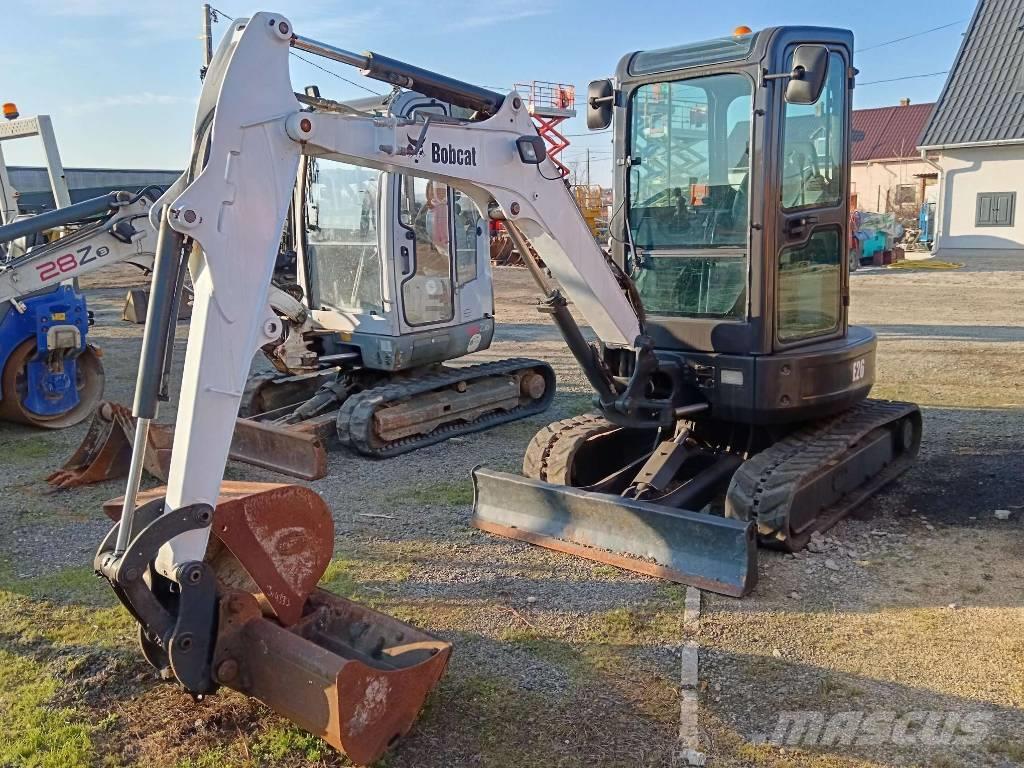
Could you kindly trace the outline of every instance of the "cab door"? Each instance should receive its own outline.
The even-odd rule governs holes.
[[[451,325],[458,315],[453,234],[453,191],[446,184],[435,181],[396,173],[393,180],[397,202],[394,212],[393,237],[395,282],[401,332],[405,333]],[[407,114],[435,113],[445,115],[447,110],[444,104],[431,100],[423,104],[411,107]]]
[[[774,349],[780,350],[844,336],[846,332],[848,296],[848,226],[850,71],[849,52],[842,46],[829,45],[828,68],[822,93],[814,104],[791,104],[784,99],[784,87],[777,88],[780,132],[777,177],[778,218],[774,283]],[[785,46],[781,71],[790,72],[796,43]]]

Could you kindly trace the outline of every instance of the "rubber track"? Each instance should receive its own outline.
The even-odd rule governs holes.
[[[572,468],[575,455],[581,445],[589,439],[619,428],[599,414],[591,413],[565,419],[550,424],[541,429],[531,441],[524,455],[523,474],[529,478],[564,485],[572,485]]]
[[[776,546],[784,545],[788,530],[788,519],[792,503],[802,484],[816,475],[832,460],[839,458],[872,430],[888,425],[916,412],[918,406],[908,403],[873,400],[866,400],[838,416],[816,422],[799,429],[742,464],[732,478],[726,497],[726,515],[734,518],[756,520],[761,539]],[[916,443],[910,450],[906,450],[870,485],[878,486],[899,474],[907,467],[917,448]]]
[[[546,410],[554,396],[556,388],[555,375],[551,366],[540,360],[525,358],[514,358],[460,368],[447,368],[442,372],[403,382],[395,382],[364,390],[347,398],[338,413],[337,422],[338,439],[344,445],[366,455],[378,458],[389,458],[428,446],[459,435],[468,434],[527,417]],[[374,413],[381,407],[391,402],[405,400],[453,385],[459,382],[501,375],[511,375],[524,369],[531,369],[545,377],[546,391],[540,399],[507,411],[498,411],[486,414],[468,423],[456,423],[440,426],[428,434],[412,436],[376,447],[371,441]]]

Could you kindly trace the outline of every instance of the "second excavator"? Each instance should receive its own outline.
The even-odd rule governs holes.
[[[549,293],[548,306],[596,390],[599,413],[555,423],[538,432],[524,456],[524,477],[477,469],[474,525],[491,532],[735,596],[747,594],[757,582],[757,544],[799,551],[815,531],[825,530],[909,466],[921,441],[921,414],[914,404],[866,399],[875,377],[876,334],[848,323],[850,115],[855,77],[852,34],[845,30],[783,26],[664,49],[632,52],[622,58],[615,78],[592,82],[588,98],[588,125],[613,129],[616,160],[611,258],[625,275],[634,306],[617,310],[631,321],[632,349],[605,335],[581,304],[602,342],[594,349],[582,344],[559,291]],[[576,300],[576,286],[562,282],[565,295]]]

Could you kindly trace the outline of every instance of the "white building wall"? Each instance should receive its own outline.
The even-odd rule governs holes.
[[[858,208],[864,211],[884,213],[886,209],[886,201],[888,192],[901,184],[920,186],[919,174],[935,174],[935,167],[920,160],[904,160],[883,160],[855,163],[851,165],[851,188],[857,195]]]
[[[936,240],[933,246],[934,253],[974,250],[1024,251],[1024,144],[1003,146],[977,147],[943,150],[935,155],[930,155],[942,169],[940,194],[936,215]],[[1016,192],[1016,207],[1013,226],[976,226],[977,197],[979,193],[993,193]]]

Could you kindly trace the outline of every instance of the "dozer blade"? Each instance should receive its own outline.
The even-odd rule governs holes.
[[[327,454],[323,439],[318,435],[295,427],[274,425],[240,417],[236,423],[229,456],[232,459],[301,479],[314,480],[325,477],[327,473]]]
[[[333,519],[325,502],[311,489],[293,485],[224,481],[212,519],[210,544],[205,557],[218,578],[219,618],[212,666],[216,682],[251,696],[348,755],[355,764],[371,764],[411,728],[425,700],[444,672],[452,646],[414,627],[315,587],[331,559],[334,541]],[[140,506],[164,496],[164,488],[139,493]],[[120,499],[103,506],[113,519],[120,517]]]
[[[62,468],[47,477],[49,483],[60,488],[71,488],[126,476],[129,469],[136,423],[129,408],[114,402],[104,401],[97,410],[83,441]],[[284,427],[238,418],[229,458],[304,480],[317,480],[327,475],[326,449],[321,437],[300,428]],[[172,424],[150,424],[144,462],[145,471],[160,480],[167,480],[174,429]]]
[[[473,525],[483,531],[594,560],[631,571],[686,584],[729,596],[740,597],[750,592],[757,582],[757,551],[754,525],[750,523],[549,483],[478,467],[473,471],[474,491]]]

